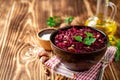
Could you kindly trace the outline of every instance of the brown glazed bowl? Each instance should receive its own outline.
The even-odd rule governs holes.
[[[51,28],[46,28],[41,30],[40,30],[38,34],[37,34],[39,45],[45,49],[46,50],[51,50],[50,39],[49,40],[43,39],[41,37],[46,34],[50,34],[56,30],[57,29]]]
[[[60,48],[55,45],[55,37],[58,33],[59,30],[66,30],[74,26],[71,26],[66,26],[68,27],[60,28],[52,33],[50,37],[51,46],[54,54],[56,55],[65,66],[67,68],[71,70],[78,71],[82,71],[90,69],[92,66],[99,62],[99,61],[102,57],[104,54],[107,48],[108,40],[108,38],[106,34],[99,30],[91,27],[88,28],[90,28],[101,33],[101,34],[105,36],[106,40],[107,40],[104,47],[101,49],[95,51],[89,52],[83,53],[85,54],[78,53],[67,51],[64,50]],[[77,27],[81,28],[82,27],[89,27],[87,26],[75,26],[73,27]]]

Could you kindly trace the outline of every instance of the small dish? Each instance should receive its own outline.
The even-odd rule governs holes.
[[[41,46],[46,50],[51,50],[50,39],[50,37],[51,33],[55,31],[55,28],[47,28],[40,30],[40,31],[37,35],[39,43],[40,47]]]

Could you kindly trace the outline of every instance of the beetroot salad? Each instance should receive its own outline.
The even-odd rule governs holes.
[[[107,40],[106,36],[102,34],[102,33],[89,27],[80,27],[82,28],[76,27],[71,27],[71,28],[63,30],[59,30],[58,34],[55,36],[55,45],[60,48],[67,51],[79,53],[83,53],[95,51],[103,48],[106,44]]]

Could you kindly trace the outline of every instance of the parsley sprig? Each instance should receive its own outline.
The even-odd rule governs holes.
[[[92,33],[88,32],[86,32],[84,33],[88,36],[85,38],[84,39],[84,44],[89,45],[90,45],[96,41],[96,38],[94,38]]]
[[[51,26],[49,27],[54,27],[60,24],[61,22],[61,21],[60,17],[56,16],[52,16],[54,17],[49,17],[47,20],[47,25]]]
[[[80,42],[82,42],[82,37],[80,36],[75,36],[75,40],[76,40]]]
[[[85,32],[85,33],[87,36],[88,37],[93,37],[93,34],[89,32]]]
[[[117,48],[117,50],[115,54],[115,61],[120,61],[120,39],[118,40],[113,36],[109,36],[109,45],[107,46],[115,45]]]
[[[84,39],[84,44],[89,45],[90,45],[96,41],[96,38],[90,38],[88,37]]]
[[[68,17],[64,20],[64,23],[70,24],[73,20],[75,18],[72,16]]]
[[[76,41],[83,42],[85,44],[89,46],[92,45],[92,43],[94,43],[96,41],[96,38],[95,39],[92,33],[89,32],[85,32],[86,35],[86,38],[84,38],[84,39],[82,38],[82,36],[75,36],[75,39]],[[83,40],[82,39],[83,39]]]
[[[58,16],[52,16],[54,17],[49,17],[47,20],[47,25],[51,27],[54,27],[59,25],[62,21],[62,19]],[[73,20],[75,18],[72,16],[70,16],[66,18],[65,19],[64,21],[63,19],[64,23],[70,24]]]
[[[120,61],[120,41],[119,39],[116,43],[117,50],[115,56],[115,61]]]

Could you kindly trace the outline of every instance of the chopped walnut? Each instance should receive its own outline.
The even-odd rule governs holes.
[[[73,51],[74,49],[75,48],[71,46],[69,47],[68,48],[69,51]]]
[[[97,33],[96,38],[99,38],[101,36],[98,34]]]
[[[64,43],[67,43],[67,41],[64,41]]]
[[[71,47],[74,47],[76,45],[72,44]]]

